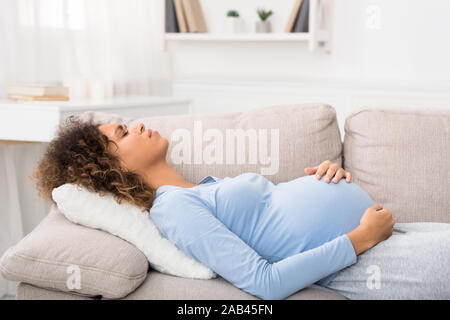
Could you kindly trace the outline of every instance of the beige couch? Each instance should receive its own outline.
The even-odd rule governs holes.
[[[164,137],[170,137],[172,132],[178,128],[184,128],[193,132],[201,127],[203,133],[209,128],[217,129],[225,135],[226,129],[267,129],[269,138],[271,129],[277,130],[279,135],[279,152],[277,173],[265,176],[275,183],[290,180],[304,175],[303,169],[329,159],[342,165],[353,174],[353,181],[367,191],[374,200],[391,209],[397,222],[412,222],[421,221],[450,222],[450,196],[450,111],[361,109],[352,113],[346,120],[343,144],[338,128],[335,111],[331,106],[320,104],[304,105],[286,105],[263,108],[241,113],[210,114],[160,117],[133,119],[93,112],[84,113],[82,117],[102,123],[123,122],[130,126],[141,121],[148,127],[157,129]],[[147,269],[148,264],[142,253],[125,241],[104,232],[75,225],[66,220],[55,205],[44,221],[24,239],[5,253],[0,262],[0,270],[7,279],[21,282],[18,288],[17,299],[188,299],[257,299],[220,278],[208,280],[198,280],[175,277]],[[261,165],[262,159],[256,163],[217,164],[173,163],[170,158],[171,150],[169,146],[169,163],[189,181],[197,182],[206,175],[221,177],[234,176],[242,172],[260,172],[262,167],[275,167],[273,156],[265,165]],[[328,289],[313,284],[292,295],[287,299],[345,299],[344,297]],[[75,288],[68,289],[67,267],[72,264],[80,266],[83,277],[81,289]],[[276,148],[276,139],[272,139],[269,148]]]

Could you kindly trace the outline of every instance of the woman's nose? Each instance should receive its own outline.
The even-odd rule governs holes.
[[[139,123],[136,127],[136,128],[138,132],[138,133],[142,133],[145,129],[145,125],[143,123]]]

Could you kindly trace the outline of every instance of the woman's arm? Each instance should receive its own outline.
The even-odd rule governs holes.
[[[356,255],[352,243],[347,235],[340,236],[318,247],[289,257],[272,264],[264,259],[213,215],[206,204],[194,195],[179,189],[166,195],[164,202],[170,206],[165,208],[151,208],[151,216],[162,233],[179,248],[194,258],[208,266],[229,282],[251,294],[263,299],[283,299],[331,274],[344,268],[356,262]]]

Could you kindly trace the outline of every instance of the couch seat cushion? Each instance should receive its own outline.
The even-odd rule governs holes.
[[[221,277],[209,280],[199,280],[182,278],[164,274],[157,271],[151,270],[148,275],[143,284],[130,294],[122,299],[129,300],[236,300],[258,300],[258,298],[247,293],[235,287]],[[71,300],[90,299],[90,298],[68,293],[40,288],[35,286],[24,283],[20,283],[17,292],[17,299],[22,300],[48,299]],[[346,298],[332,290],[316,285],[312,285],[301,290],[287,298],[289,300],[345,300]]]

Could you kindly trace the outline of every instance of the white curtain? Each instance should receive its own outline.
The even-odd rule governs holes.
[[[88,96],[96,98],[127,95],[170,95],[170,79],[171,73],[168,54],[163,50],[163,16],[164,0],[0,0],[0,99],[6,98],[6,85],[18,83],[62,84],[70,87],[71,99]],[[38,160],[44,153],[47,144],[5,145],[0,144],[0,256],[9,247],[17,242],[35,227],[48,211],[50,202],[37,199],[37,194],[29,178]],[[14,295],[14,285],[0,278],[0,297],[8,293]]]
[[[61,83],[74,86],[74,90],[84,86],[105,87],[105,95],[124,95],[141,94],[162,95],[169,94],[169,85],[170,71],[167,53],[163,51],[163,14],[164,2],[160,0],[27,0],[8,1],[11,5],[11,20],[4,37],[8,39],[7,46],[9,51],[14,50],[8,58],[15,63],[15,68],[11,71],[17,82]],[[2,0],[0,10],[4,12]],[[10,30],[16,29],[15,36]]]

